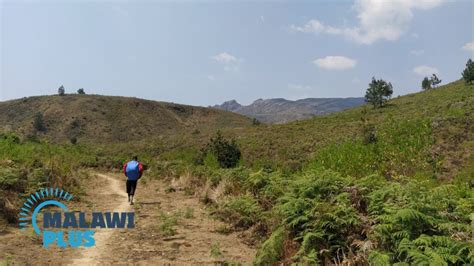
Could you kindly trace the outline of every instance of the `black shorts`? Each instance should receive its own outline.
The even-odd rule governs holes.
[[[126,183],[126,190],[127,194],[132,195],[134,195],[137,185],[137,180],[127,180]]]

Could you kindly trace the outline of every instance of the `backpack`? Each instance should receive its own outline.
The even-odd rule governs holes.
[[[140,175],[139,167],[139,163],[136,161],[131,161],[127,163],[126,170],[126,176],[127,176],[129,180],[135,180],[139,179]]]

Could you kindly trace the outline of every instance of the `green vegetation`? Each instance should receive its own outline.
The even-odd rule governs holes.
[[[466,64],[466,67],[462,74],[462,76],[466,83],[471,84],[474,80],[474,62],[470,59],[469,59]]]
[[[210,248],[210,252],[211,256],[217,258],[222,256],[223,254],[220,247],[219,243],[212,243]]]
[[[422,88],[423,90],[427,90],[432,88],[431,83],[428,77],[424,77],[424,79],[422,81]]]
[[[443,81],[439,79],[436,74],[432,74],[432,77],[430,79],[431,84],[433,88],[435,88]]]
[[[37,112],[34,117],[33,126],[35,130],[39,132],[43,132],[46,131],[46,128],[44,120],[42,113],[38,112]]]
[[[92,155],[88,155],[88,149],[83,146],[61,145],[54,145],[44,142],[21,141],[19,137],[10,133],[0,134],[0,213],[9,221],[14,223],[17,219],[17,212],[19,205],[18,196],[27,195],[43,187],[60,187],[73,194],[77,200],[82,194],[79,184],[81,177],[85,176],[86,172],[81,172],[80,169],[87,166],[92,166],[97,163],[96,157]]]
[[[367,102],[373,105],[374,108],[378,108],[382,107],[391,96],[393,92],[393,88],[391,84],[381,79],[377,80],[373,77],[368,89],[367,89],[365,97],[366,101]]]
[[[472,87],[456,82],[437,89],[393,99],[383,109],[358,108],[324,117],[256,130],[248,128],[238,134],[244,160],[258,158],[250,168],[219,169],[215,167],[197,166],[180,169],[176,163],[173,167],[177,175],[182,171],[194,177],[198,184],[210,184],[213,195],[206,202],[215,208],[214,215],[232,225],[234,230],[251,230],[256,239],[264,239],[254,261],[255,265],[272,265],[283,261],[309,265],[320,264],[371,264],[375,265],[408,264],[422,265],[439,264],[461,265],[473,263],[472,230],[474,208],[473,171],[473,114],[474,98]],[[293,155],[307,155],[304,160],[295,162],[297,167],[287,167]],[[313,143],[315,150],[304,148],[306,143]]]
[[[284,242],[288,236],[286,231],[282,226],[274,231],[268,239],[264,242],[262,246],[259,250],[254,261],[254,265],[272,265],[277,264],[282,257],[282,253],[284,246]]]
[[[422,89],[424,90],[433,89],[431,88],[435,88],[443,81],[439,79],[436,74],[432,74],[432,77],[428,78],[429,77],[425,77],[422,81]]]
[[[186,207],[186,209],[185,209],[183,217],[186,219],[190,219],[194,217],[194,209],[191,207]]]
[[[2,266],[8,266],[12,264],[12,260],[13,260],[12,256],[10,254],[6,254],[5,256],[4,254],[4,257],[1,263],[0,264]]]
[[[179,220],[179,214],[175,213],[167,214],[163,212],[160,212],[159,217],[160,223],[158,229],[161,234],[165,237],[169,237],[175,235],[176,231],[175,226],[178,224]]]
[[[58,89],[58,95],[60,96],[64,96],[65,94],[65,89],[63,85],[61,85]]]
[[[218,131],[215,137],[211,137],[211,139],[202,152],[202,156],[204,159],[199,160],[203,163],[206,161],[212,160],[212,158],[216,159],[219,166],[223,168],[231,168],[237,166],[241,157],[241,152],[238,147],[234,139],[230,140],[225,139],[222,135],[220,131]],[[210,157],[208,155],[214,156]]]
[[[368,92],[373,105],[380,108],[361,107],[329,115],[282,125],[269,126],[265,125],[253,126],[251,121],[224,112],[167,104],[159,104],[133,99],[98,97],[89,95],[56,97],[51,98],[53,109],[67,102],[87,106],[86,115],[66,115],[57,120],[49,113],[42,114],[48,130],[38,135],[36,140],[30,141],[23,135],[32,125],[34,112],[28,108],[28,115],[10,125],[17,134],[5,133],[0,136],[0,185],[2,215],[14,219],[17,194],[22,195],[44,186],[60,186],[80,196],[80,169],[95,167],[118,170],[131,154],[138,154],[147,169],[146,177],[185,178],[184,189],[187,194],[200,196],[215,216],[229,224],[224,230],[246,230],[259,248],[255,261],[256,265],[288,264],[292,263],[311,265],[319,264],[428,265],[473,265],[474,183],[474,86],[458,81],[438,88],[389,100],[391,85],[385,81],[373,79]],[[193,217],[190,209],[171,214],[159,213],[158,229],[163,236],[173,236],[180,218]],[[126,112],[137,114],[137,121],[143,119],[144,126],[134,132],[120,125]],[[22,101],[0,103],[0,111],[18,108],[27,108]],[[156,123],[146,112],[154,114],[170,114]],[[104,132],[104,139],[87,142],[98,132]],[[42,106],[47,98],[26,100]],[[74,146],[63,135],[78,137]],[[151,137],[154,129],[159,130],[159,136]],[[10,121],[0,112],[0,121]],[[107,110],[100,109],[98,103],[107,106]],[[113,126],[109,120],[120,119]],[[211,250],[220,251],[219,247],[211,246]],[[170,186],[164,192],[174,192]],[[231,117],[235,122],[223,121]]]

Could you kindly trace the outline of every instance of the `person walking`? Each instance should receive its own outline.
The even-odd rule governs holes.
[[[123,169],[124,173],[127,178],[126,183],[126,191],[128,195],[128,202],[130,202],[130,205],[134,205],[133,200],[137,185],[137,181],[142,177],[143,173],[143,165],[138,161],[138,157],[137,156],[133,156],[131,161],[130,161],[125,164],[124,163]]]

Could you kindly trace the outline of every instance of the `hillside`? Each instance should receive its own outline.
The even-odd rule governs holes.
[[[227,131],[226,135],[238,139],[245,163],[250,168],[217,169],[210,160],[201,165],[175,172],[176,180],[183,181],[185,189],[195,189],[197,183],[201,183],[203,200],[215,208],[214,215],[233,226],[233,230],[241,230],[257,239],[264,235],[265,241],[260,245],[254,260],[255,265],[288,265],[292,263],[306,265],[470,265],[474,263],[472,229],[474,206],[474,86],[458,81],[437,88],[392,99],[382,108],[374,109],[367,105],[337,113],[282,125],[263,125]]]
[[[250,117],[255,118],[262,122],[272,124],[280,124],[298,120],[308,119],[314,116],[327,114],[359,106],[364,104],[364,98],[309,98],[292,101],[281,98],[276,98],[272,99],[258,99],[251,104],[246,106],[239,104],[236,100],[227,101],[220,105],[215,105],[214,108],[235,112]]]
[[[430,138],[433,142],[429,151],[439,162],[440,171],[451,176],[469,160],[473,163],[472,152],[474,148],[474,85],[467,86],[463,81],[457,81],[432,90],[406,95],[392,99],[385,108],[375,109],[369,106],[363,106],[336,113],[281,125],[250,127],[237,130],[228,131],[227,135],[236,137],[243,147],[245,160],[250,163],[260,165],[284,165],[292,169],[297,169],[311,160],[322,148],[332,144],[343,144],[363,138],[364,124],[372,125],[379,134],[390,134],[396,130],[406,130],[406,134],[416,134],[415,127],[422,123],[427,123]]]
[[[0,103],[0,123],[2,131],[12,131],[20,135],[27,136],[35,132],[33,125],[34,118],[37,113],[41,113],[44,121],[45,130],[38,132],[39,136],[57,142],[67,141],[75,136],[80,142],[92,142],[101,143],[126,141],[136,139],[155,138],[178,135],[184,133],[216,131],[217,129],[242,127],[250,124],[250,120],[243,116],[229,112],[208,108],[190,106],[171,103],[159,102],[134,98],[91,95],[67,95],[63,96],[44,96],[24,98]]]
[[[80,127],[83,131],[80,140],[84,145],[56,144],[45,141],[21,140],[13,134],[0,134],[0,224],[18,222],[18,210],[24,196],[42,187],[62,187],[80,200],[73,203],[88,207],[91,198],[96,205],[135,210],[141,219],[134,234],[126,234],[129,243],[147,243],[150,249],[136,258],[118,256],[115,250],[123,250],[122,234],[106,233],[110,237],[93,256],[105,261],[153,264],[163,261],[176,260],[176,256],[201,252],[193,261],[222,261],[235,258],[239,262],[253,260],[254,265],[271,265],[297,263],[305,265],[391,265],[395,263],[406,265],[473,265],[472,224],[474,207],[474,86],[458,81],[438,88],[391,99],[384,108],[374,109],[367,105],[336,113],[281,125],[251,125],[248,119],[223,111],[116,97],[91,96],[39,97],[2,103],[2,118],[8,119],[10,130],[29,129],[37,107],[44,115],[47,131],[40,136],[57,141],[66,140],[71,119],[77,119],[77,112],[89,126]],[[137,203],[131,207],[124,201],[119,203],[121,185],[113,176],[133,152],[147,166],[137,194]],[[200,161],[201,149],[218,127],[223,129],[224,139],[234,138],[243,156],[235,168],[222,168],[217,162],[222,158],[212,149]],[[145,120],[145,125],[154,125],[156,129],[171,127],[158,133],[165,139],[165,146],[147,131],[138,131],[144,136],[141,142],[122,143],[116,135],[94,126],[104,124],[125,132],[117,133],[127,141],[135,129],[120,126],[127,118],[103,115],[109,119],[99,118],[98,109],[120,115],[131,115],[134,122]],[[20,245],[36,250],[41,246],[35,235],[17,239],[16,233],[2,232],[2,243],[8,243],[6,261],[22,262],[43,259],[44,253],[32,257],[24,256]],[[59,259],[86,259],[90,257],[87,253],[64,253]],[[105,173],[92,178],[91,168]],[[186,242],[181,250],[172,247]],[[82,111],[84,106],[98,110]],[[152,124],[154,118],[164,126]],[[12,232],[19,229],[4,225]],[[91,138],[92,145],[85,140],[85,136]],[[108,108],[99,108],[104,101]],[[31,116],[22,117],[22,110]],[[110,197],[110,189],[117,197]],[[197,125],[204,120],[207,125]]]

